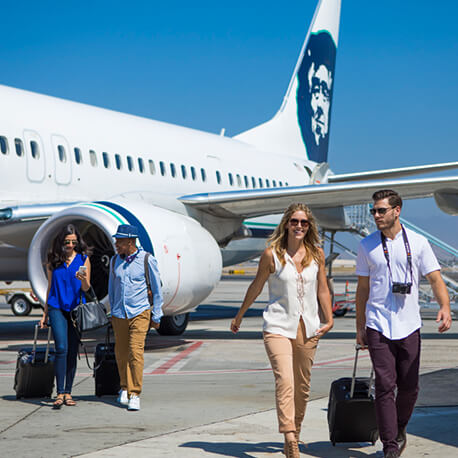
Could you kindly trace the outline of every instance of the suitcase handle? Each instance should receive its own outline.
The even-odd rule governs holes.
[[[352,377],[350,393],[350,399],[353,398],[354,394],[355,385],[356,379],[356,374],[358,357],[359,351],[364,347],[360,346],[362,345],[356,344],[355,349],[356,351],[354,364]],[[371,365],[371,369],[369,382],[368,397],[370,397],[370,393],[373,380],[374,372],[373,368]]]
[[[32,354],[33,352],[32,364],[36,363],[35,362],[36,356],[36,351],[37,341],[39,326],[38,324],[35,325],[34,336],[34,340]],[[45,365],[48,361],[50,345],[51,329],[50,325],[48,328],[47,345],[45,353],[45,357],[44,361]]]

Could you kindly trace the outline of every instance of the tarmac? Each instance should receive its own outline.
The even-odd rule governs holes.
[[[51,400],[35,399],[16,400],[13,389],[15,359],[18,348],[30,344],[31,331],[40,313],[23,318],[14,317],[6,307],[0,309],[0,457],[55,457],[70,456],[93,457],[281,457],[283,446],[282,435],[278,433],[274,399],[273,379],[262,343],[261,326],[261,313],[265,303],[265,292],[259,299],[243,323],[240,333],[234,336],[228,331],[230,320],[240,303],[247,285],[247,280],[229,280],[222,283],[193,316],[185,335],[175,337],[162,337],[152,333],[147,337],[142,405],[140,412],[129,412],[117,405],[114,396],[95,397],[93,377],[83,360],[79,361],[74,393],[78,406],[52,410]],[[420,396],[408,428],[408,445],[402,457],[458,457],[458,436],[456,430],[458,423],[458,335],[454,329],[443,335],[438,334],[434,310],[425,310],[423,314]],[[312,392],[301,434],[301,457],[383,457],[381,443],[330,443],[327,419],[328,392],[331,380],[351,374],[354,355],[354,314],[337,319],[334,329],[320,342],[312,377]],[[86,338],[86,345],[91,356],[95,344],[104,338],[101,330]],[[366,352],[358,360],[359,376],[369,370],[369,359]]]

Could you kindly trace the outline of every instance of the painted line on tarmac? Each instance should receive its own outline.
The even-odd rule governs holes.
[[[183,350],[168,360],[156,369],[149,373],[144,375],[162,375],[167,373],[170,369],[184,358],[188,356],[199,348],[205,342],[201,341],[197,341],[184,350]]]

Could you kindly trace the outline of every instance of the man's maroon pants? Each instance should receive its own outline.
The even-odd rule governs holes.
[[[375,398],[376,413],[380,436],[385,453],[392,450],[398,450],[396,439],[399,430],[405,428],[412,414],[418,394],[419,369],[421,341],[419,329],[403,339],[390,340],[381,333],[370,328],[366,328],[368,346],[375,373]],[[394,395],[397,387],[397,396]]]

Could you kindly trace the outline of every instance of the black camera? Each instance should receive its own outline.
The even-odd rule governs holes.
[[[392,285],[392,291],[393,293],[402,294],[411,294],[411,291],[412,283],[407,283],[393,282]]]

